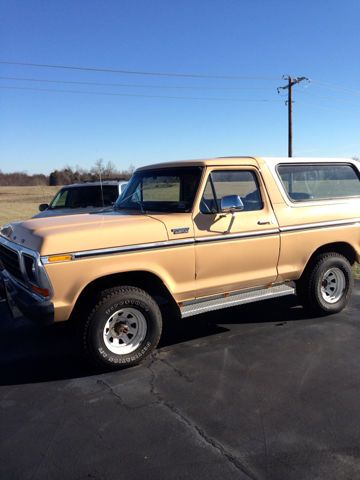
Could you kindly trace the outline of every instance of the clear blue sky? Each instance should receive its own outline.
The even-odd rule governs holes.
[[[245,80],[227,80],[204,78],[163,77],[42,68],[0,64],[0,87],[17,87],[12,89],[0,88],[0,169],[5,171],[21,170],[46,173],[66,165],[89,167],[99,158],[113,162],[120,168],[135,167],[151,162],[177,159],[244,154],[277,156],[287,154],[287,113],[283,98],[275,90],[283,84],[282,75],[307,76],[313,81],[294,86],[294,156],[360,156],[360,35],[359,30],[360,0],[261,0],[60,0],[0,0],[0,61],[92,67],[140,71],[265,77]],[[71,82],[107,83],[133,86],[52,83],[43,80]],[[193,97],[189,98],[150,98],[146,96]]]

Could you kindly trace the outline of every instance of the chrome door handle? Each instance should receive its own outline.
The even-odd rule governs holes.
[[[256,223],[259,225],[266,225],[271,224],[271,221],[265,220],[260,220]]]

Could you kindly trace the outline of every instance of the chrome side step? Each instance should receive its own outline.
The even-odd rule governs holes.
[[[180,308],[182,318],[192,316],[210,311],[213,311],[238,305],[279,297],[287,295],[295,294],[295,288],[286,284],[282,284],[267,288],[258,288],[239,292],[235,292],[228,295],[227,296],[221,295],[204,299],[196,300],[189,302],[184,302]]]

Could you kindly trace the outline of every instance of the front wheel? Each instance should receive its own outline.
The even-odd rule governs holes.
[[[304,306],[319,314],[330,314],[340,312],[346,305],[351,295],[353,284],[353,280],[351,267],[347,259],[339,254],[333,253],[323,254],[318,256],[313,264],[302,278],[298,281],[297,290],[300,298]]]
[[[83,335],[84,348],[88,357],[99,366],[111,369],[116,369],[138,364],[155,349],[160,339],[162,328],[162,321],[160,309],[151,296],[139,288],[129,286],[115,288],[102,292],[96,304],[84,324]]]

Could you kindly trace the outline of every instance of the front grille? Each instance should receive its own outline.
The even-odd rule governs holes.
[[[12,275],[19,280],[23,280],[23,278],[20,267],[19,257],[16,251],[12,250],[12,249],[0,244],[0,259],[5,269]]]

